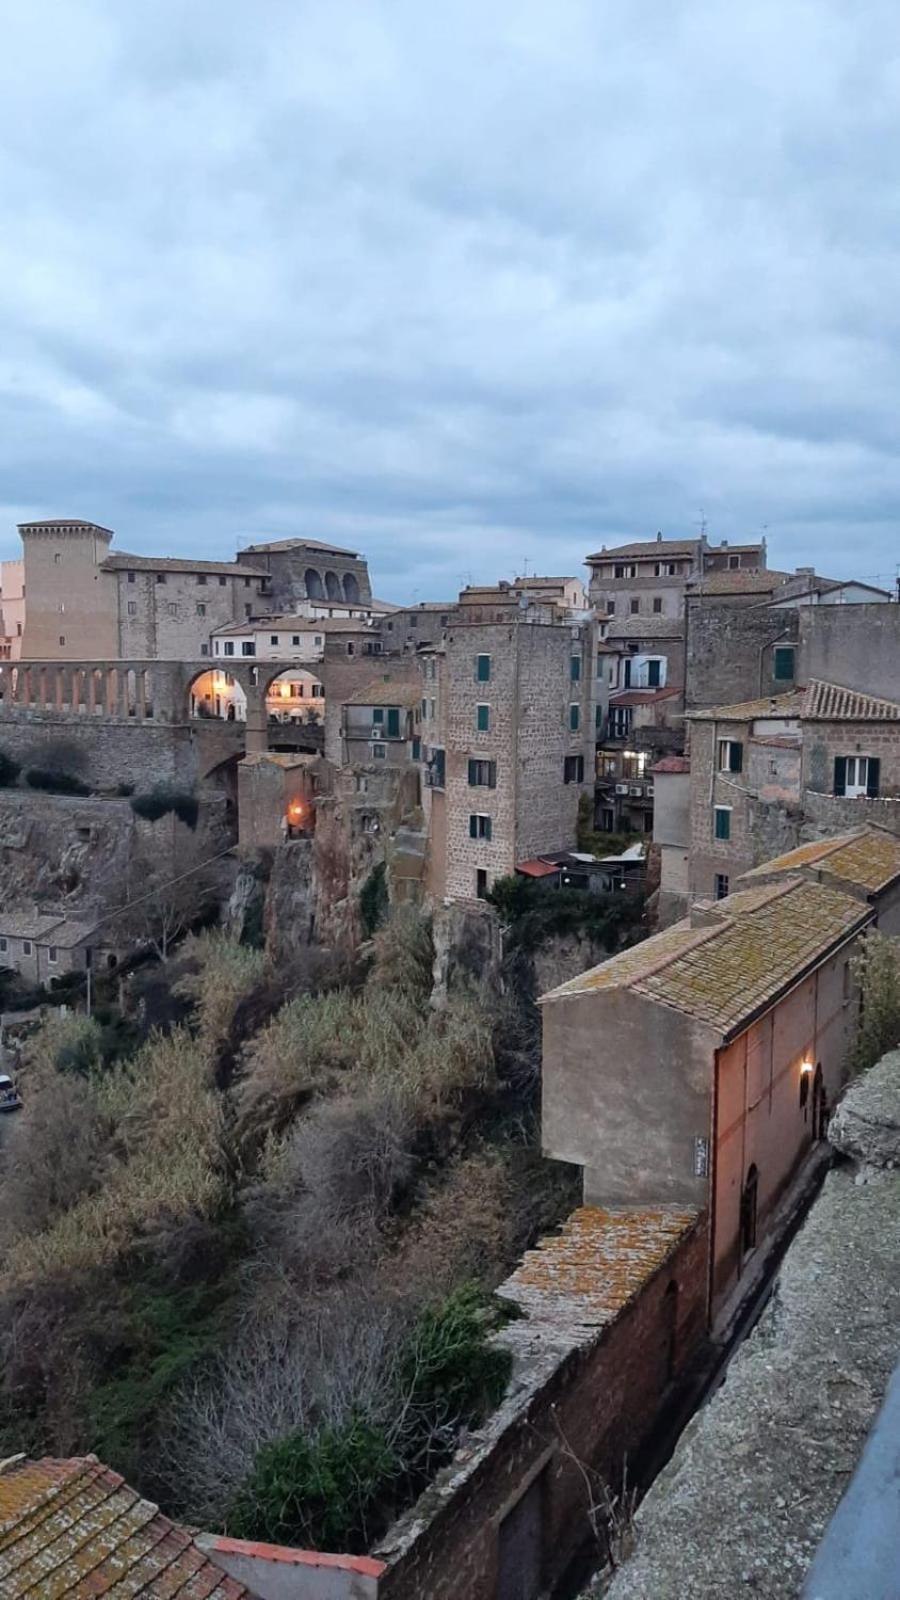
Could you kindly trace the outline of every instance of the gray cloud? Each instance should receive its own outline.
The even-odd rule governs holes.
[[[521,568],[575,569],[587,551],[621,536],[691,531],[704,507],[712,536],[751,536],[768,526],[772,562],[871,576],[893,574],[900,473],[895,415],[900,345],[898,177],[900,26],[888,0],[757,0],[743,11],[700,0],[613,5],[610,0],[464,0],[439,8],[413,0],[134,0],[7,0],[0,87],[0,549],[13,554],[15,519],[56,513],[91,516],[116,528],[122,547],[214,555],[254,536],[304,533],[357,543],[368,552],[379,591],[398,596],[448,596],[467,575],[483,580]]]

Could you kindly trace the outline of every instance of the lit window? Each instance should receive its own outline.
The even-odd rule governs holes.
[[[714,835],[717,840],[724,841],[730,840],[731,834],[731,807],[715,806],[714,811]]]

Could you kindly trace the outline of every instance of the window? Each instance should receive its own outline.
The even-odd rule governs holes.
[[[569,727],[571,732],[578,732],[580,725],[580,708],[578,702],[572,702],[569,707]]]
[[[412,740],[412,760],[418,762],[421,758],[421,739],[416,735]]]
[[[728,556],[728,568],[731,570],[735,570],[740,568],[740,556],[733,554]]]
[[[233,641],[225,641],[223,648],[224,656],[234,656],[235,652],[235,646]]]
[[[580,681],[581,675],[581,660],[579,656],[573,655],[570,660],[570,681],[575,682]]]
[[[314,636],[314,646],[318,648],[322,646],[323,641],[322,636]],[[299,636],[293,641],[298,644],[300,643]]]
[[[726,841],[730,840],[731,834],[731,807],[717,806],[714,809],[714,835],[717,840]]]
[[[842,1000],[844,1005],[848,1005],[852,997],[852,973],[849,961],[844,964],[842,971]]]
[[[279,643],[279,634],[271,634],[270,637],[270,645],[275,645],[276,647]]]
[[[795,674],[795,650],[793,645],[779,645],[774,648],[773,675],[776,681],[793,681]]]
[[[595,706],[595,728],[598,732],[602,730],[604,719],[604,712],[603,707],[600,703]]]
[[[49,946],[47,953],[48,964],[57,964],[58,955],[57,954],[57,947]]]
[[[66,643],[66,635],[59,635],[59,644],[64,647]]]
[[[726,738],[718,740],[718,768],[720,772],[741,773],[743,764],[743,746],[741,742]]]
[[[205,603],[197,603],[195,608],[197,617],[206,617],[206,607]]]
[[[159,585],[164,585],[166,582],[166,577],[165,573],[159,572],[156,575],[156,583]]]
[[[632,709],[628,707],[618,707],[610,707],[610,714],[609,729],[611,738],[625,738],[630,731],[632,720]]]
[[[486,869],[480,868],[476,870],[476,896],[480,899],[485,899],[488,891],[488,877]]]
[[[475,664],[475,675],[476,681],[482,682],[486,682],[490,681],[491,675],[491,656],[488,654],[481,654],[476,657]]]
[[[564,783],[568,784],[573,782],[580,783],[584,781],[584,759],[582,754],[574,756],[567,756],[564,760]]]
[[[468,760],[468,786],[473,787],[496,787],[496,763],[492,760],[473,758]]]
[[[379,724],[383,724],[384,720],[384,708],[378,707],[373,708],[372,717],[373,723]]]
[[[292,635],[292,646],[296,647],[300,645],[300,635]]]
[[[167,605],[167,613],[171,616],[178,616],[178,606],[177,602],[169,602]]]
[[[630,614],[634,615],[639,614],[640,606],[639,598],[632,598],[630,601]]]
[[[490,731],[490,705],[486,703],[481,703],[476,706],[476,731],[481,732],[486,732]]]
[[[749,1168],[741,1196],[740,1217],[741,1251],[745,1255],[755,1248],[757,1240],[758,1172],[755,1164]]]
[[[388,708],[387,715],[387,736],[396,738],[400,736],[400,711],[398,707]]]
[[[255,643],[251,641],[243,641],[241,645],[241,655],[247,657],[255,656]]]
[[[880,781],[880,759],[871,757],[853,756],[849,757],[835,757],[833,795],[853,798],[866,797],[878,797]]]
[[[207,578],[206,574],[197,574],[197,584],[205,586],[207,583]]]
[[[25,939],[22,948],[24,956],[31,956],[32,952],[32,941]]]
[[[243,581],[245,588],[249,588],[251,580],[246,576]]]
[[[209,645],[206,643],[201,643],[200,648],[200,652],[201,656],[209,656]]]
[[[245,614],[245,618],[249,619],[252,615],[252,604],[245,604],[244,609]]]
[[[354,646],[352,642],[348,642],[346,649],[347,656],[354,656]]]
[[[673,576],[677,575],[677,564],[673,561],[659,562],[655,564],[654,573],[655,576]]]
[[[126,575],[127,578],[127,582],[133,584],[136,580],[136,573],[133,571],[128,571]]]
[[[490,841],[492,836],[492,820],[490,816],[485,814],[470,814],[469,821],[469,838]]]
[[[218,584],[223,587],[226,586],[227,579],[223,574],[218,577]]]
[[[724,899],[729,894],[729,877],[725,874],[715,874],[715,896],[716,900]]]
[[[7,937],[0,937],[0,953],[6,953],[8,950],[8,941]]]
[[[374,759],[385,759],[386,755],[386,745],[379,743],[377,743],[372,745],[372,754]]]
[[[615,578],[632,578],[636,576],[637,570],[635,565],[616,564],[614,571]]]
[[[607,616],[614,616],[616,609],[616,603],[614,598],[608,598],[606,604]]]
[[[663,610],[663,599],[659,596],[654,596],[652,603],[652,608],[653,614],[660,615]]]
[[[648,687],[660,687],[661,683],[661,663],[659,659],[648,659],[646,666],[647,674],[647,683]]]
[[[127,614],[134,617],[137,613],[137,603],[133,601],[129,601],[127,604]]]

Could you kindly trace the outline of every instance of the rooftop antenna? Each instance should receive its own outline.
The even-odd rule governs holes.
[[[707,534],[708,524],[704,506],[699,506],[700,516],[699,521],[694,524],[700,528],[700,537],[705,540]]]

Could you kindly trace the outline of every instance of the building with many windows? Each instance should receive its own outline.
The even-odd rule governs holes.
[[[684,598],[690,584],[706,574],[753,572],[766,567],[766,541],[730,546],[726,540],[716,546],[709,543],[704,535],[696,539],[670,540],[657,533],[655,540],[643,540],[601,550],[585,558],[590,571],[589,598],[599,614],[620,619],[629,616],[679,618],[683,612]]]

